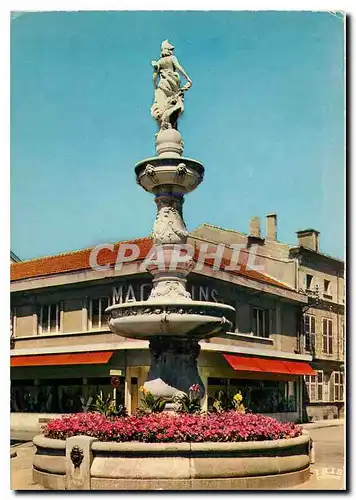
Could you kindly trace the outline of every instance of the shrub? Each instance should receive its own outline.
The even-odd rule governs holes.
[[[116,405],[115,401],[110,394],[105,398],[103,396],[101,392],[97,397],[94,406],[93,411],[94,411],[107,417],[115,417],[113,416],[120,417],[127,415],[127,411],[124,405]]]
[[[228,397],[226,393],[222,390],[218,390],[216,394],[215,398],[212,403],[212,407],[213,411],[219,413],[232,410],[233,409],[238,412],[245,413],[246,409],[242,402],[243,401],[243,397],[240,391],[234,395],[232,399]]]
[[[141,415],[153,413],[161,413],[164,409],[166,405],[166,400],[161,397],[155,397],[151,392],[146,390],[142,385],[139,390],[142,394],[141,405],[137,415]]]
[[[44,428],[44,435],[49,438],[62,439],[76,435],[83,434],[95,437],[101,441],[132,442],[236,442],[270,440],[296,437],[302,434],[302,428],[292,423],[281,423],[272,418],[254,414],[242,414],[235,411],[230,411],[223,413],[209,413],[201,415],[187,414],[180,415],[168,413],[148,414],[141,417],[131,416],[124,418],[109,418],[97,413],[84,413],[67,416],[50,421]]]
[[[219,390],[220,391],[217,391],[214,400],[213,398],[212,407],[213,411],[219,413],[230,410],[232,409],[232,405],[229,399],[226,394],[223,390]]]
[[[174,409],[177,413],[184,413],[195,414],[201,412],[200,399],[200,386],[197,384],[193,384],[189,389],[189,393],[187,394],[182,392],[175,395],[173,399]]]

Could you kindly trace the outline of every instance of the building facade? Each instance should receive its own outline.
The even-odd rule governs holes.
[[[252,237],[257,246],[256,260],[267,275],[282,282],[307,297],[307,304],[301,307],[300,325],[297,352],[312,355],[311,365],[317,373],[305,376],[304,396],[305,408],[309,419],[314,420],[342,417],[344,413],[346,341],[345,300],[346,300],[344,261],[320,252],[319,243],[320,233],[312,228],[297,232],[297,246],[282,243],[277,240],[277,214],[268,214],[265,220],[266,234],[262,237],[259,217],[252,218],[248,235],[231,230],[227,230],[204,224],[194,232],[200,236],[218,243],[226,241],[229,245],[240,244],[247,248]]]
[[[312,365],[317,374],[306,377],[306,388],[309,400],[308,413],[311,418],[336,418],[344,415],[345,360],[346,354],[345,298],[344,269],[344,262],[319,252],[319,233],[313,229],[297,232],[299,245],[291,250],[291,256],[297,260],[298,270],[299,289],[308,295],[308,304],[303,310],[303,336],[301,346],[302,352],[310,352],[313,357]]]
[[[305,334],[307,311],[310,317],[311,298],[300,286],[306,262],[302,247],[291,248],[276,241],[276,218],[269,216],[268,235],[261,237],[258,220],[252,219],[249,235],[204,225],[192,232],[188,242],[199,252],[204,247],[206,255],[202,265],[196,267],[188,277],[188,289],[194,299],[228,303],[235,308],[232,331],[199,343],[201,348],[198,360],[199,373],[206,389],[202,404],[204,409],[211,409],[214,398],[220,390],[230,396],[241,390],[245,406],[255,412],[273,415],[281,420],[305,421],[307,414],[319,419],[324,407],[311,401],[321,369],[325,388],[329,382],[328,405],[341,411],[342,379],[334,376],[336,372],[342,372],[342,359],[331,359],[337,348],[320,359],[315,354]],[[150,363],[148,342],[122,338],[108,330],[105,310],[110,304],[132,300],[147,300],[152,285],[150,274],[142,271],[140,264],[152,245],[152,240],[145,238],[132,242],[140,247],[140,257],[115,269],[116,256],[122,242],[115,245],[114,250],[102,251],[99,257],[107,269],[95,270],[90,266],[91,249],[11,264],[11,410],[14,417],[24,414],[33,416],[83,411],[90,407],[99,393],[110,394],[132,414],[140,405],[140,387],[146,379]],[[236,243],[241,249],[239,270],[231,270],[230,265]],[[213,268],[210,257],[218,254],[218,244],[223,244],[223,253],[218,269]],[[112,388],[111,376],[119,377],[120,385]],[[315,325],[316,333],[323,320],[321,315]],[[331,418],[337,413],[330,409],[326,417]],[[247,265],[253,256],[254,266]],[[325,319],[336,313],[329,311]],[[319,310],[320,303],[311,310]]]

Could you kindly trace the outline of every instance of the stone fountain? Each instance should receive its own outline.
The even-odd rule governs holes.
[[[184,94],[192,86],[192,81],[173,54],[174,48],[166,39],[161,46],[161,58],[157,61],[152,61],[155,93],[151,113],[158,124],[159,130],[156,136],[156,150],[157,156],[140,161],[135,168],[137,183],[147,191],[154,195],[157,208],[157,213],[153,228],[153,246],[152,251],[156,258],[150,260],[147,269],[153,277],[153,287],[148,301],[121,303],[108,308],[110,330],[121,336],[149,341],[151,360],[150,370],[144,387],[156,396],[162,396],[170,402],[177,393],[188,392],[191,385],[198,384],[201,389],[200,396],[204,396],[204,387],[198,372],[197,360],[200,350],[199,341],[229,330],[233,326],[229,319],[235,310],[230,306],[213,302],[194,301],[186,290],[187,276],[193,268],[193,259],[194,249],[187,244],[188,233],[184,222],[182,209],[185,195],[194,190],[203,181],[204,167],[199,161],[182,157],[184,144],[177,128],[179,118],[184,110]],[[180,81],[180,74],[186,79],[186,84],[181,88]]]

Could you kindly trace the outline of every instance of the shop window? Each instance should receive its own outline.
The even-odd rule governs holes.
[[[305,345],[305,350],[308,352],[315,352],[316,324],[316,320],[315,316],[309,315],[304,315],[304,323]]]
[[[34,380],[27,379],[25,380],[12,380],[11,383],[10,407],[12,412],[21,412],[36,411],[36,392],[37,388],[35,387]]]
[[[257,308],[253,308],[252,325],[252,332],[254,336],[263,337],[268,337],[270,332],[269,329],[269,325],[270,315],[268,310]]]
[[[249,410],[256,413],[264,413],[289,412],[296,411],[296,386],[295,382],[279,381],[252,380],[236,379],[228,379],[208,378],[208,409],[212,411],[214,399],[218,396],[219,391],[223,391],[223,397],[226,397],[227,401],[231,401],[233,397],[237,392],[241,392],[244,406]]]
[[[344,377],[342,372],[335,371],[334,374],[334,400],[337,401],[343,401],[344,397]]]
[[[107,326],[107,320],[105,312],[106,308],[111,305],[111,299],[107,295],[103,297],[93,298],[89,300],[89,305],[88,326],[89,330],[102,328]]]
[[[42,306],[38,315],[38,334],[53,333],[59,333],[61,328],[60,323],[60,304],[48,304]]]
[[[96,398],[100,393],[105,400],[109,396],[114,397],[114,389],[111,384],[111,377],[97,377],[95,378],[90,378],[86,379],[85,394],[87,403],[91,408],[95,404]],[[125,378],[120,376],[120,383],[119,387],[115,390],[116,402],[118,404],[124,404],[125,396]]]
[[[331,319],[323,318],[322,322],[322,326],[323,330],[322,329],[323,345],[323,353],[330,354],[334,353],[333,352],[333,331],[332,333],[333,327],[333,323]]]
[[[109,395],[114,398],[114,389],[111,384],[111,377],[98,377],[96,378],[87,378],[83,384],[83,378],[51,379],[42,379],[36,386],[33,380],[19,380],[11,382],[11,411],[16,412],[59,413],[74,413],[93,410],[97,396],[101,393],[105,399]],[[115,391],[116,400],[117,404],[124,404],[124,377],[120,377],[120,385]]]

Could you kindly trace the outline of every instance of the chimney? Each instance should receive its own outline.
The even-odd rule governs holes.
[[[251,216],[250,222],[249,237],[257,238],[261,238],[260,222],[260,218],[256,216],[252,217]]]
[[[275,213],[271,213],[266,215],[266,238],[270,240],[274,240],[274,242],[277,238],[277,214]]]
[[[302,246],[317,252],[319,252],[319,234],[320,234],[317,230],[313,229],[307,229],[299,231],[296,232],[298,239],[298,246]]]

